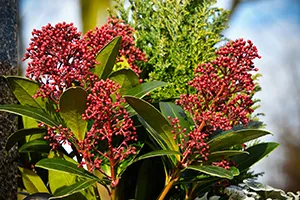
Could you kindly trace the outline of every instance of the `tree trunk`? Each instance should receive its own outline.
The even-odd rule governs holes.
[[[0,75],[17,75],[17,19],[17,0],[0,0]],[[8,136],[12,133],[17,130],[17,117],[14,115],[2,112],[0,112],[0,200],[13,200],[17,199],[17,158],[18,156],[16,147],[10,150],[7,156],[4,148],[5,142]],[[9,104],[16,103],[14,96],[10,90],[9,86],[8,86],[3,77],[0,77],[0,104]]]

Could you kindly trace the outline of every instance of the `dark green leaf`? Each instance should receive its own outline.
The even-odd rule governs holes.
[[[180,152],[169,150],[155,150],[157,151],[152,151],[148,153],[144,154],[141,156],[140,156],[136,159],[133,161],[135,162],[145,159],[155,157],[161,156],[174,155],[180,155]]]
[[[116,71],[112,73],[109,75],[109,79],[110,79],[116,82],[120,85],[121,85],[120,94],[123,94],[130,89],[138,85],[139,85],[139,79],[137,75],[130,69],[122,69],[117,71]]]
[[[61,173],[75,174],[74,175],[88,179],[96,180],[97,181],[101,182],[101,180],[97,177],[91,173],[82,168],[78,168],[78,167],[76,164],[72,163],[60,158],[48,158],[40,160],[37,164],[36,162],[36,167],[38,167],[50,170],[62,172]]]
[[[86,103],[88,94],[87,93],[83,88],[79,87],[73,87],[68,89],[64,92],[60,98],[59,104],[60,108],[60,113],[66,124],[68,128],[70,128],[73,132],[73,133],[78,140],[82,140],[84,139],[87,126],[88,122],[87,121],[82,119],[82,115],[86,109]]]
[[[40,192],[44,192],[49,193],[49,192],[45,185],[41,179],[37,174],[32,171],[31,170],[20,167],[19,168],[20,172],[21,172],[23,183],[25,187],[26,190],[31,194]]]
[[[244,143],[263,136],[271,133],[269,132],[264,130],[252,129],[246,129],[242,130],[227,132],[224,134],[220,134],[209,141],[208,144],[210,147],[210,151],[212,152],[224,149],[235,145],[242,144]]]
[[[169,115],[172,118],[177,118],[179,119],[179,123],[181,126],[181,127],[186,129],[188,133],[189,131],[190,133],[190,127],[191,125],[189,120],[187,116],[182,108],[182,107],[170,102],[161,102],[159,103],[160,109],[165,118],[168,119]]]
[[[208,159],[211,163],[211,161],[219,160],[223,158],[226,158],[241,154],[250,154],[246,151],[234,150],[225,150],[223,151],[217,151],[210,153],[209,157],[208,155]]]
[[[169,147],[168,146],[160,134],[149,125],[142,117],[138,116],[138,119],[146,130],[148,131],[146,132],[150,134],[150,140],[154,143],[152,144],[157,144],[156,147],[158,149],[160,148],[164,150],[169,150]],[[155,149],[154,147],[153,149]]]
[[[23,116],[26,116],[36,120],[40,122],[42,122],[52,127],[55,126],[59,126],[58,122],[57,122],[53,119],[46,113],[42,110],[37,108],[30,107],[16,104],[11,104],[9,105],[0,105],[0,111],[3,111],[12,113]]]
[[[149,125],[151,127],[162,137],[164,141],[168,146],[170,150],[179,151],[179,149],[174,139],[173,140],[172,127],[170,124],[158,110],[153,106],[147,102],[143,100],[136,97],[129,96],[125,96],[126,101]]]
[[[51,148],[50,147],[49,142],[48,140],[36,139],[37,140],[32,140],[25,143],[19,148],[19,152],[21,153],[30,152],[40,152],[47,153],[49,152]]]
[[[99,63],[91,71],[97,75],[98,75],[100,79],[105,79],[108,77],[112,70],[116,60],[116,58],[118,54],[122,38],[120,37],[122,36],[117,36],[119,37],[116,37],[103,47],[100,51],[96,58],[96,59]]]
[[[65,187],[61,189],[56,190],[56,192],[54,194],[55,197],[51,197],[50,199],[55,199],[65,197],[73,194],[84,190],[90,187],[97,182],[95,181],[97,180],[81,180],[83,181],[79,181],[69,186]]]
[[[11,148],[19,141],[25,137],[25,136],[35,134],[43,134],[47,133],[47,129],[43,128],[31,128],[27,129],[21,129],[17,131],[9,136],[6,142],[6,146],[5,147],[6,151],[7,151]]]
[[[165,177],[163,176],[163,172],[159,164],[160,164],[160,160],[148,159],[144,160],[138,172],[137,177],[137,181],[135,195],[135,200],[151,200],[156,199],[163,188],[164,186],[164,181]]]
[[[159,81],[153,81],[149,82],[140,84],[133,88],[127,91],[124,95],[133,96],[138,98],[142,98],[155,89],[162,86],[167,85],[167,83]]]
[[[261,143],[250,147],[245,150],[249,153],[249,155],[247,154],[238,155],[231,158],[237,165],[239,170],[242,171],[246,170],[247,169],[266,156],[274,150],[279,146],[279,144],[274,142],[271,142],[267,143]]]
[[[232,179],[233,177],[233,175],[230,170],[227,170],[223,168],[215,166],[205,165],[203,166],[189,166],[185,169],[189,169],[201,172],[205,174],[207,174],[211,176],[223,178]]]

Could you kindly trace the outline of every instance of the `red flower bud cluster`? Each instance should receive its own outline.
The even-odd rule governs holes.
[[[50,24],[45,26],[40,30],[33,30],[32,35],[31,42],[26,54],[24,56],[23,60],[31,59],[26,70],[26,76],[31,79],[37,81],[41,84],[40,88],[35,97],[49,97],[57,103],[62,92],[76,82],[82,86],[84,86],[87,81],[96,78],[88,71],[95,65],[95,59],[93,54],[87,50],[87,48],[80,38],[81,34],[72,24],[65,23],[59,23],[54,26]]]
[[[139,74],[141,71],[136,64],[136,61],[146,61],[145,54],[140,51],[135,45],[132,28],[121,21],[116,19],[109,19],[108,23],[99,28],[95,28],[94,31],[90,31],[81,39],[81,33],[71,24],[63,23],[59,23],[54,26],[50,24],[45,26],[40,30],[33,30],[32,35],[31,42],[26,54],[22,60],[31,59],[26,70],[27,77],[40,83],[40,88],[34,97],[47,97],[58,103],[60,95],[68,88],[74,85],[79,85],[87,89],[93,88],[93,83],[97,81],[98,77],[91,73],[90,69],[95,67],[96,61],[95,57],[104,46],[116,36],[122,36],[121,46],[117,60],[121,62],[121,56],[125,57],[135,73]]]
[[[133,35],[134,30],[122,20],[111,18],[109,18],[107,23],[100,27],[97,27],[93,30],[89,31],[84,35],[83,39],[86,40],[87,46],[91,47],[95,57],[101,48],[102,48],[110,41],[115,37],[122,36],[121,47],[117,58],[117,62],[122,61],[121,58],[123,56],[126,58],[132,69],[138,76],[142,72],[136,64],[136,61],[142,61],[146,62],[147,60],[145,55],[139,48],[135,47],[135,43]]]
[[[201,132],[200,128],[198,127],[188,133],[187,133],[185,128],[180,127],[180,122],[178,118],[173,118],[172,120],[169,116],[169,120],[171,120],[171,123],[173,127],[172,133],[174,134],[174,139],[179,143],[178,145],[183,153],[183,157],[184,157],[182,164],[184,165],[188,165],[192,161],[191,156],[196,155],[201,155],[202,159],[204,160],[208,160],[207,157],[209,155],[208,151],[210,147],[206,144],[205,139],[207,138],[208,134]]]
[[[202,123],[205,123],[206,132],[210,132],[217,129],[228,130],[238,124],[242,124],[246,125],[248,122],[248,115],[253,112],[252,105],[253,105],[252,96],[255,86],[255,84],[252,79],[251,71],[257,71],[253,64],[253,60],[260,57],[257,52],[257,49],[249,39],[247,43],[242,39],[241,39],[228,43],[216,52],[217,58],[210,63],[200,65],[195,69],[196,74],[194,79],[188,83],[189,85],[196,89],[196,94],[182,95],[181,96],[177,103],[183,106],[184,109],[189,112],[197,127]]]
[[[44,137],[45,140],[49,140],[52,151],[58,149],[60,145],[65,144],[70,144],[69,140],[71,139],[69,138],[74,138],[75,141],[75,139],[73,134],[72,131],[67,128],[65,128],[61,125],[57,127],[51,127],[47,126],[44,124],[40,123],[39,126],[40,127],[47,127],[47,135],[45,136]]]
[[[184,110],[188,112],[194,122],[195,126],[194,130],[188,133],[180,127],[178,119],[173,119],[172,124],[174,129],[173,133],[175,134],[174,138],[178,140],[183,154],[182,164],[187,164],[192,161],[194,157],[190,157],[194,154],[200,154],[203,160],[207,160],[209,153],[209,147],[206,143],[208,135],[217,129],[228,130],[239,124],[247,125],[249,116],[254,110],[250,108],[253,104],[252,97],[255,85],[252,79],[251,71],[258,71],[254,67],[253,60],[260,57],[257,52],[257,49],[250,40],[246,42],[242,39],[228,43],[217,51],[216,50],[217,58],[210,63],[202,64],[195,69],[195,78],[188,84],[196,90],[195,94],[183,94],[176,103],[182,106]],[[224,162],[214,164],[228,169],[229,164]]]
[[[221,160],[223,161],[215,162],[213,162],[212,165],[215,166],[221,167],[225,169],[229,170],[232,165],[233,164],[229,161],[225,159]]]
[[[92,120],[93,124],[86,137],[83,141],[79,142],[79,148],[86,163],[90,166],[89,171],[95,168],[101,171],[101,163],[109,164],[112,169],[131,154],[136,154],[136,148],[129,143],[137,141],[137,138],[133,122],[126,110],[122,105],[125,101],[116,91],[121,87],[111,80],[107,79],[106,81],[103,80],[97,81],[92,89],[92,93],[87,96],[87,109],[83,115],[83,119],[88,120]],[[114,180],[114,175],[112,172],[111,178]]]

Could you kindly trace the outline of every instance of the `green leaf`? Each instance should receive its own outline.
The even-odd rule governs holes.
[[[242,171],[243,171],[249,168],[257,162],[266,156],[274,150],[279,146],[279,144],[274,142],[271,142],[267,143],[261,143],[250,147],[245,150],[249,153],[249,155],[247,154],[238,155],[231,158],[237,165],[239,170]]]
[[[235,145],[242,144],[244,143],[263,136],[271,133],[269,132],[264,130],[252,129],[246,129],[242,130],[227,132],[224,134],[221,133],[209,141],[208,144],[210,147],[210,151],[212,152],[224,149]]]
[[[35,173],[32,171],[31,170],[20,167],[19,168],[20,172],[21,172],[23,183],[26,189],[29,193],[30,194],[41,192],[44,192],[49,193],[49,192],[41,178]]]
[[[99,63],[91,70],[94,74],[98,75],[100,79],[105,79],[108,77],[112,70],[116,60],[120,47],[121,42],[122,40],[121,36],[118,36],[113,39],[101,49],[99,53],[96,58],[96,59]]]
[[[6,142],[5,148],[6,150],[7,151],[12,148],[15,144],[24,138],[25,136],[35,134],[43,134],[47,133],[47,129],[43,128],[30,128],[28,129],[21,129],[15,132],[9,136]]]
[[[47,153],[49,152],[51,148],[50,149],[49,141],[47,140],[39,139],[35,139],[37,140],[32,140],[25,143],[18,149],[20,153],[31,152],[40,152]]]
[[[120,94],[123,94],[130,89],[138,85],[139,85],[139,79],[137,75],[130,69],[122,69],[117,71],[116,71],[112,73],[109,75],[109,79],[110,79],[116,82],[120,85],[121,85]]]
[[[203,165],[205,166],[189,166],[185,169],[189,169],[201,172],[205,174],[207,174],[214,177],[218,177],[222,178],[231,179],[233,178],[233,175],[231,171],[220,167],[207,165]]]
[[[182,108],[182,107],[170,102],[159,102],[159,106],[162,113],[167,120],[169,116],[172,118],[177,118],[179,119],[179,123],[181,126],[181,127],[186,129],[188,133],[189,131],[190,133],[190,125],[191,127],[190,121]]]
[[[150,200],[157,199],[160,192],[163,190],[165,179],[163,172],[160,165],[162,161],[153,159],[147,159],[149,160],[144,160],[137,174],[137,179],[135,195],[135,200]]]
[[[51,190],[52,193],[55,194],[59,191],[63,189],[76,183],[77,182],[85,179],[78,177],[75,175],[57,171],[49,170],[48,174],[49,186]],[[93,188],[91,188],[84,190],[67,197],[66,199],[71,199],[69,200],[76,199],[94,199],[94,195],[95,195]],[[74,160],[66,155],[58,151],[50,151],[49,154],[48,158],[60,158],[77,165],[78,163]]]
[[[59,123],[57,122],[48,115],[48,114],[37,108],[30,107],[16,104],[10,104],[8,105],[0,105],[0,111],[10,112],[11,113],[23,116],[26,116],[36,120],[44,123],[52,127],[55,126],[59,126]]]
[[[174,155],[181,155],[181,153],[177,151],[167,150],[154,150],[156,151],[152,151],[148,153],[144,154],[141,156],[140,156],[136,159],[133,161],[135,162],[145,159],[155,157],[161,156]]]
[[[9,84],[9,85],[15,96],[21,105],[24,105],[41,109],[44,108],[44,104],[45,104],[41,98],[36,98],[36,99],[32,97],[39,90],[40,86],[38,83],[26,78],[17,76],[5,76],[6,79]]]
[[[172,126],[170,124],[158,110],[153,106],[147,102],[141,99],[139,99],[135,97],[129,96],[125,96],[126,101],[149,125],[151,127],[162,137],[164,141],[168,146],[170,150],[179,151],[179,148],[173,138],[172,130]]]
[[[231,166],[229,170],[229,172],[230,170],[233,175],[234,176],[238,176],[240,173],[239,169],[235,167]]]
[[[47,158],[39,161],[35,166],[38,167],[50,170],[57,171],[64,173],[73,174],[79,177],[83,177],[83,178],[95,180],[101,183],[102,181],[97,177],[91,173],[82,168],[78,168],[78,166],[77,165],[73,163],[60,158]]]
[[[23,116],[22,118],[23,126],[25,129],[34,128],[38,127],[38,122],[35,120],[31,118]]]
[[[83,88],[79,87],[73,87],[68,89],[61,95],[59,103],[60,109],[60,113],[66,124],[68,128],[70,128],[75,136],[78,140],[82,140],[84,139],[86,130],[88,123],[87,121],[82,119],[82,115],[86,109],[86,103],[88,94],[87,93]]]
[[[133,88],[127,91],[124,95],[137,97],[138,98],[142,98],[155,89],[163,86],[167,85],[167,83],[159,81],[153,81],[149,82],[140,84]]]
[[[146,130],[150,137],[148,138],[152,141],[152,145],[151,143],[149,144],[148,142],[149,147],[153,150],[161,149],[166,150],[170,150],[168,146],[165,142],[161,135],[154,130],[142,117],[138,115],[138,119]],[[178,161],[179,159],[180,161],[180,156],[176,155],[169,155],[166,157],[162,157],[163,165],[166,170],[175,167]]]
[[[236,155],[245,154],[250,154],[246,151],[234,150],[225,150],[223,151],[217,151],[210,153],[209,157],[208,155],[208,159],[211,163],[211,161],[219,160],[223,158],[226,158],[231,157]]]
[[[131,67],[129,63],[128,62],[127,58],[123,55],[123,57],[122,55],[120,59],[123,60],[118,62],[115,64],[115,65],[113,70],[116,71],[120,69],[131,69]]]
[[[59,113],[56,112],[57,106],[54,102],[49,99],[45,98],[33,98],[32,96],[36,94],[40,87],[39,83],[23,77],[13,76],[5,76],[5,77],[9,84],[15,96],[21,105],[37,108],[41,109],[42,110],[50,116],[56,121],[60,124],[64,124],[64,123],[61,119]],[[32,128],[30,127],[26,127],[25,125],[25,128]]]
[[[71,185],[58,190],[54,193],[54,195],[55,197],[48,198],[51,199],[55,199],[65,197],[73,194],[84,190],[90,187],[97,182],[95,181],[97,180],[81,180],[83,181],[79,181]]]

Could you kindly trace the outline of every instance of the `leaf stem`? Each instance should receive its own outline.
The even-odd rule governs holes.
[[[164,200],[165,197],[169,191],[172,187],[175,182],[179,179],[180,175],[180,171],[177,167],[175,174],[174,172],[174,176],[172,176],[170,180],[163,190],[158,199],[159,200]]]

